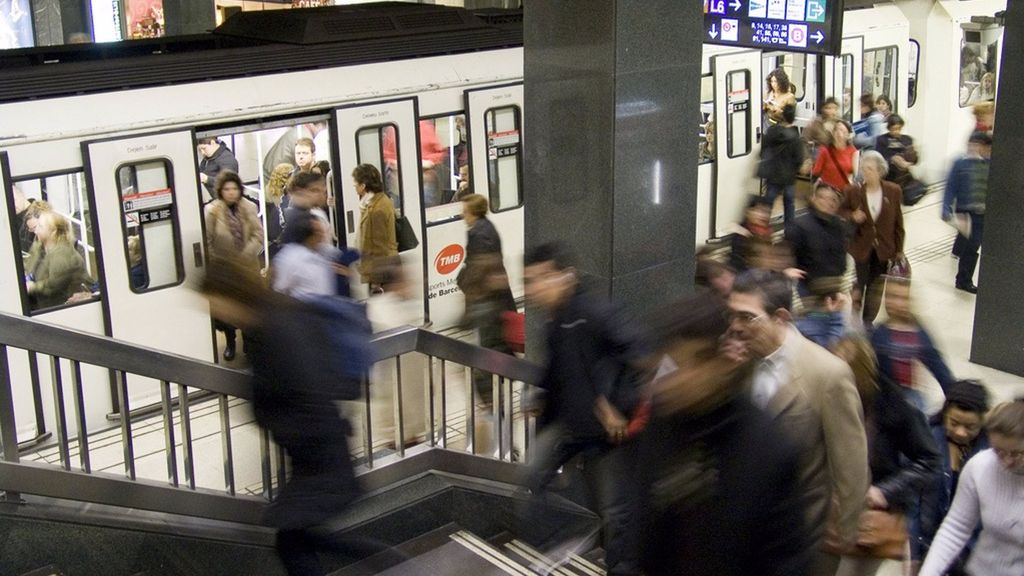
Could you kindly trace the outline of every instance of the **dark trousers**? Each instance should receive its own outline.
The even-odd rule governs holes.
[[[879,258],[876,251],[872,251],[867,261],[856,263],[856,274],[857,288],[860,293],[862,319],[866,326],[872,324],[880,308],[882,296],[885,286],[884,276],[887,272],[888,262]]]
[[[969,238],[958,235],[958,239],[963,238],[960,248],[958,270],[955,281],[958,286],[972,284],[978,260],[979,252],[982,242],[984,223],[984,215],[971,213],[971,234]]]
[[[795,184],[783,185],[779,185],[770,183],[766,183],[766,198],[770,205],[773,206],[776,198],[781,191],[783,195],[784,221],[787,225],[793,222],[795,215]]]
[[[604,524],[604,545],[609,576],[639,575],[637,508],[636,488],[633,481],[632,446],[611,446],[602,439],[575,439],[564,426],[556,423],[544,428],[538,435],[534,449],[534,454],[528,466],[528,486],[531,491],[531,496],[521,519],[521,534],[536,546],[550,546],[558,537],[558,524],[548,516],[546,500],[547,488],[554,479],[559,468],[578,455],[583,457],[584,471],[591,496],[595,500]]]

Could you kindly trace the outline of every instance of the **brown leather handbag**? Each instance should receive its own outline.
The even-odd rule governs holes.
[[[851,555],[900,560],[904,559],[908,537],[906,517],[900,513],[881,510],[866,510],[861,515],[856,546]]]

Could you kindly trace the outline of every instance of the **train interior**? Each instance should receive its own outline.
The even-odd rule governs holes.
[[[247,545],[254,571],[272,555],[271,535],[254,526],[256,503],[273,497],[288,464],[255,422],[244,385],[204,388],[204,377],[225,378],[223,368],[245,368],[245,355],[225,362],[223,334],[213,330],[206,305],[190,288],[202,264],[202,207],[211,196],[198,182],[199,141],[215,137],[236,157],[247,197],[260,207],[268,256],[281,198],[267,194],[275,165],[294,164],[294,141],[305,137],[328,180],[337,242],[355,246],[359,206],[348,174],[355,165],[371,162],[383,172],[388,193],[416,232],[420,245],[402,254],[416,296],[378,313],[380,355],[364,398],[344,406],[356,425],[351,450],[370,489],[352,517],[336,530],[384,540],[389,552],[334,569],[336,574],[460,572],[531,574],[546,558],[516,538],[510,523],[517,501],[517,466],[527,459],[535,423],[523,408],[532,374],[528,362],[503,367],[458,326],[463,303],[444,259],[460,253],[466,237],[458,198],[466,186],[489,197],[493,218],[506,243],[506,263],[516,296],[522,297],[523,210],[522,167],[523,87],[514,75],[466,87],[452,84],[430,93],[322,105],[203,124],[174,122],[158,129],[63,138],[51,156],[44,137],[0,145],[0,165],[6,192],[0,215],[12,234],[0,236],[0,304],[10,358],[3,368],[20,454],[1,464],[25,494],[10,496],[33,503],[41,516],[0,503],[0,515],[32,537],[32,549],[51,550],[38,528],[92,510],[94,519],[73,540],[80,551],[102,542],[114,564],[118,542],[130,541],[125,559],[140,573],[162,563],[200,575]],[[754,177],[762,131],[761,102],[766,74],[781,67],[792,80],[798,105],[797,127],[811,122],[823,97],[837,97],[844,119],[860,121],[859,95],[887,96],[923,150],[917,176],[930,186],[927,197],[905,213],[915,310],[958,377],[982,379],[998,401],[1024,395],[1024,378],[969,362],[975,297],[953,288],[956,260],[949,254],[956,232],[938,219],[945,172],[973,127],[970,106],[996,97],[1002,30],[993,17],[1006,1],[900,1],[847,12],[842,53],[834,58],[705,47],[698,131],[698,246],[727,236],[749,194],[759,194],[761,183]],[[22,210],[29,199],[43,200],[68,219],[90,278],[65,303],[47,309],[29,297],[22,280],[32,272],[31,243],[22,242]],[[590,534],[595,525],[569,469],[558,508],[581,534]],[[603,575],[600,549],[577,555],[559,574]],[[472,385],[474,368],[494,372],[493,393],[485,400]],[[53,333],[56,344],[39,346],[27,339],[33,334],[51,334],[36,321],[75,330]],[[192,551],[192,558],[160,552],[147,560],[141,551],[146,543]],[[933,383],[927,395],[932,410],[942,403],[941,391]],[[106,357],[98,351],[116,340],[130,344]],[[86,503],[68,504],[80,485],[89,491]],[[66,569],[78,562],[71,551],[55,562]],[[173,368],[184,371],[190,380],[180,383],[168,375]],[[19,566],[44,562],[23,552]],[[895,562],[879,573],[897,574]]]

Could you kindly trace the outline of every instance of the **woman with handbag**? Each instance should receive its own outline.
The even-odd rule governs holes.
[[[924,415],[905,401],[897,385],[879,372],[877,361],[869,343],[860,335],[845,336],[835,345],[835,353],[850,365],[863,406],[872,484],[865,497],[865,510],[862,514],[857,544],[851,549],[837,550],[843,557],[835,576],[873,576],[886,559],[905,559],[908,540],[906,513],[918,499],[923,487],[935,481],[941,470],[942,462]]]
[[[857,164],[856,159],[858,151],[850,142],[852,128],[845,120],[837,119],[832,130],[832,140],[830,144],[819,146],[811,173],[814,178],[819,178],[838,190],[844,190],[852,181],[854,170]]]
[[[875,150],[879,152],[889,165],[889,169],[884,179],[900,186],[903,196],[903,205],[915,205],[926,192],[926,188],[920,181],[916,180],[910,170],[912,166],[918,164],[919,158],[911,136],[903,134],[904,120],[899,116],[894,114],[889,116],[887,122],[888,132],[879,136],[876,141]]]
[[[854,299],[865,326],[872,324],[879,310],[885,285],[884,277],[890,265],[905,260],[903,249],[905,234],[901,204],[901,191],[896,184],[883,181],[882,176],[888,172],[888,165],[880,153],[873,151],[865,151],[861,154],[860,163],[862,183],[847,185],[839,213],[853,224],[855,229],[848,250],[856,265],[856,283]]]

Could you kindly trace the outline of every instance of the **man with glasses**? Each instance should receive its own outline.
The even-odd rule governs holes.
[[[731,316],[730,338],[756,365],[750,388],[752,401],[773,418],[802,452],[800,480],[810,528],[819,546],[812,575],[832,575],[838,567],[839,557],[825,552],[820,546],[824,541],[833,500],[838,504],[834,524],[841,548],[856,541],[859,518],[870,482],[866,439],[861,403],[850,368],[841,360],[802,336],[792,324],[792,289],[789,281],[781,272],[754,269],[736,279],[729,301]]]

